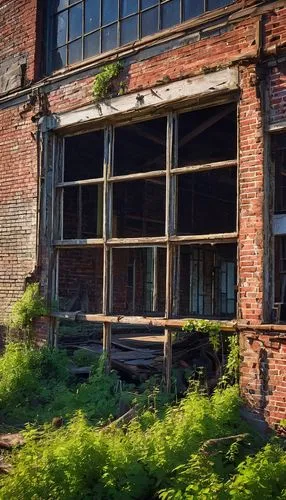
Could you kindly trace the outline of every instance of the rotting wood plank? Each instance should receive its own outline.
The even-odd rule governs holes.
[[[190,101],[195,98],[201,98],[205,95],[211,95],[220,94],[225,91],[238,90],[238,69],[233,67],[212,72],[208,74],[201,75],[156,87],[156,93],[150,89],[144,90],[140,93],[141,99],[140,110],[151,107],[153,111],[155,106],[160,106],[186,99]],[[99,106],[90,105],[83,108],[59,114],[54,122],[53,128],[59,129],[81,124],[118,115],[122,117],[122,113],[127,113],[131,111],[138,113],[138,92],[134,92],[123,96],[113,98],[108,101],[101,102]]]
[[[172,169],[171,173],[174,174],[180,174],[197,172],[211,170],[227,168],[233,167],[237,167],[238,162],[236,161],[238,160],[228,160],[226,161],[222,161],[203,164],[189,165],[187,165],[183,167],[177,167]]]
[[[63,319],[77,321],[86,321],[100,323],[135,325],[144,325],[152,327],[170,328],[174,329],[183,327],[188,320],[192,319],[196,320],[198,318],[182,318],[178,319],[174,318],[153,317],[135,316],[116,316],[100,314],[79,313],[60,312],[56,312],[51,314],[52,317],[59,319]],[[236,330],[237,322],[236,320],[232,321],[220,321],[221,331],[226,332],[232,332]],[[286,324],[283,329],[286,331]],[[247,327],[251,329],[251,326]]]

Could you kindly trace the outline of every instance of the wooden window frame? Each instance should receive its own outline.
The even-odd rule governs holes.
[[[110,362],[111,342],[111,328],[112,324],[146,325],[164,328],[165,332],[164,353],[164,370],[167,389],[170,389],[171,371],[171,360],[172,328],[181,327],[187,319],[181,318],[176,319],[172,317],[176,284],[174,256],[176,246],[184,244],[192,245],[197,244],[237,243],[238,209],[237,214],[236,231],[229,233],[224,233],[176,236],[176,176],[188,173],[193,173],[233,167],[238,167],[238,160],[235,158],[223,161],[178,167],[178,125],[177,121],[178,113],[170,110],[167,114],[166,147],[166,169],[163,170],[117,176],[113,176],[114,135],[115,125],[108,125],[104,127],[104,154],[103,177],[85,180],[64,182],[63,176],[64,166],[64,137],[57,136],[57,150],[54,155],[55,165],[53,195],[52,251],[54,255],[53,260],[53,287],[52,296],[57,302],[58,296],[59,252],[64,249],[102,247],[103,251],[103,263],[102,312],[97,314],[66,312],[54,312],[52,316],[56,322],[62,319],[81,320],[101,323],[103,327],[103,347],[107,354],[107,362]],[[112,264],[111,256],[112,248],[121,247],[145,247],[147,246],[164,246],[166,250],[166,288],[165,313],[164,317],[126,316],[116,316],[111,314]],[[160,237],[121,238],[112,238],[112,185],[122,181],[127,182],[159,176],[164,176],[166,180],[166,194],[165,235]],[[75,186],[99,184],[103,184],[103,238],[63,240],[63,193],[66,186]],[[235,321],[222,320],[222,330],[233,332]],[[55,234],[60,234],[60,238],[55,238]],[[144,117],[140,117],[140,122],[144,121]]]

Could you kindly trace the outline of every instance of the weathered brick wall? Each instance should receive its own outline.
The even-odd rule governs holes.
[[[31,133],[35,131],[35,125],[31,124],[31,113],[21,117],[20,112],[22,108],[17,107],[0,112],[0,314],[0,325],[6,317],[12,303],[22,294],[26,277],[33,272],[35,264],[37,190],[37,144]]]
[[[252,323],[259,323],[263,318],[263,211],[263,172],[264,164],[263,135],[261,102],[255,85],[256,77],[256,70],[255,65],[241,68],[240,76],[241,94],[239,114],[239,143],[240,147],[239,170],[239,242],[238,253],[239,287],[238,293],[239,299],[239,318]]]
[[[0,63],[7,61],[12,61],[21,54],[27,57],[27,67],[26,76],[27,80],[34,80],[36,69],[36,65],[38,61],[39,48],[36,44],[37,24],[36,22],[38,14],[37,5],[37,0],[0,0]]]
[[[265,419],[270,425],[274,425],[280,422],[280,420],[286,418],[286,339],[274,333],[269,334],[268,332],[254,333],[251,331],[246,331],[241,334],[241,354],[242,358],[240,383],[242,396],[249,406],[257,412],[260,417]]]
[[[18,106],[0,110],[0,330],[6,318],[12,303],[21,295],[24,288],[25,278],[34,270],[35,262],[37,191],[37,145],[35,139],[32,135],[36,132],[36,127],[31,120],[33,112],[28,110],[25,104]],[[7,90],[16,89],[23,84],[27,85],[29,81],[34,80],[36,60],[36,0],[0,0],[0,95],[8,83]],[[20,60],[25,62],[26,68],[23,73],[17,72],[17,66]]]
[[[281,7],[270,14],[266,16],[264,31],[265,35],[264,44],[265,42],[264,50],[266,55],[270,55],[271,67],[269,70],[268,83],[268,98],[271,123],[276,123],[282,120],[286,120],[286,61],[277,61],[277,57],[285,52],[286,44],[286,7]]]

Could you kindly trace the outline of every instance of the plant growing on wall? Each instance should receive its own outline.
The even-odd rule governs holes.
[[[107,98],[111,96],[113,92],[113,84],[114,80],[118,77],[123,67],[122,63],[118,61],[114,63],[106,65],[100,73],[96,75],[92,88],[92,92],[93,96],[96,101]],[[121,83],[121,89],[122,87],[122,81]]]
[[[48,313],[44,298],[41,296],[40,291],[39,283],[33,283],[28,285],[21,298],[16,301],[12,308],[8,322],[8,327],[22,334],[28,340],[32,340],[33,332],[32,324],[34,319],[41,316],[47,315]]]

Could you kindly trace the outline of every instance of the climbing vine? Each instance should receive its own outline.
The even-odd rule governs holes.
[[[207,334],[209,335],[209,340],[211,344],[215,351],[218,351],[220,344],[220,340],[219,335],[221,328],[221,326],[219,322],[202,319],[191,319],[186,322],[182,329],[186,332],[195,332]]]
[[[113,63],[105,66],[101,72],[97,74],[93,83],[92,90],[93,97],[97,101],[110,97],[113,93],[113,84],[114,80],[118,77],[123,67],[122,63],[118,61],[118,62]],[[123,85],[121,81],[120,88],[121,93],[122,91]]]

